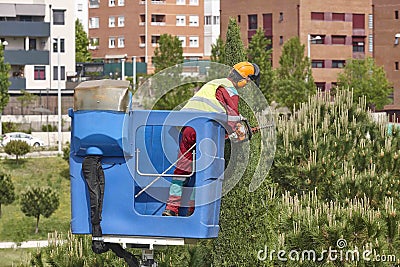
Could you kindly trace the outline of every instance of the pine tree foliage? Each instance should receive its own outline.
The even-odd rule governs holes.
[[[246,186],[251,178],[252,158],[248,169],[239,184],[222,199],[222,208],[220,222],[221,230],[212,250],[213,258],[213,266],[322,266],[340,266],[344,262],[327,261],[326,255],[324,261],[279,261],[275,255],[270,261],[270,250],[301,251],[314,250],[319,258],[323,250],[338,249],[337,243],[340,238],[348,242],[343,251],[359,249],[360,253],[368,249],[378,254],[394,255],[399,259],[400,234],[399,213],[400,168],[398,163],[400,150],[399,129],[395,128],[389,133],[385,122],[375,122],[367,110],[365,98],[354,104],[352,93],[345,90],[339,92],[333,102],[329,95],[317,94],[304,103],[294,116],[277,118],[277,147],[273,165],[265,182],[254,192],[249,193]],[[369,261],[361,259],[356,266],[371,266]],[[268,248],[266,256],[259,259],[257,253]]]
[[[223,63],[229,66],[233,66],[237,63],[248,60],[247,59],[245,49],[242,41],[240,32],[240,28],[236,20],[232,18],[229,19],[229,20],[227,32],[226,37],[225,47],[224,51],[225,61]]]
[[[271,41],[266,38],[263,29],[259,28],[255,34],[253,35],[251,40],[247,51],[248,55],[249,61],[258,65],[260,69],[260,83],[259,87],[268,101],[272,101],[273,91],[274,72],[272,68],[271,59],[272,53],[272,49],[267,49],[271,46]]]
[[[183,51],[181,42],[178,37],[167,34],[161,34],[158,45],[154,52],[153,63],[155,66],[155,71],[156,73],[168,67],[174,66],[174,65],[183,63]]]
[[[306,102],[309,96],[315,94],[316,88],[312,75],[310,62],[308,58],[304,56],[304,50],[305,46],[301,44],[298,37],[293,37],[286,42],[283,47],[281,56],[279,61],[280,67],[276,69],[276,86],[275,91],[277,100],[282,106],[286,106],[291,110],[295,104]]]
[[[390,103],[389,95],[393,92],[392,86],[387,78],[383,67],[376,65],[373,58],[367,58],[365,59],[350,59],[346,64],[343,72],[338,74],[338,82],[339,88],[348,88],[353,89],[355,100],[365,95],[369,107],[373,108],[382,109],[385,105]]]
[[[47,218],[50,217],[59,206],[59,199],[58,194],[48,187],[41,188],[37,187],[32,187],[22,194],[20,198],[21,211],[27,216],[36,218],[36,226],[35,233],[38,233],[39,229],[39,221],[41,215]]]
[[[15,199],[15,195],[14,186],[10,176],[2,172],[0,172],[0,219],[2,216],[2,211],[1,206],[4,205],[8,205],[13,203]]]
[[[91,54],[88,49],[89,45],[89,40],[87,34],[84,30],[82,23],[77,18],[75,21],[75,61],[78,62],[90,62],[91,60]]]
[[[9,155],[15,155],[16,157],[16,161],[18,164],[19,158],[19,157],[29,153],[31,148],[29,144],[24,141],[20,140],[10,140],[12,141],[8,142],[4,148],[4,152],[8,154]]]
[[[160,35],[159,45],[154,52],[153,62],[155,66],[155,75],[150,78],[144,85],[144,87],[148,86],[153,95],[157,100],[155,104],[149,107],[153,109],[170,110],[176,109],[190,98],[193,94],[194,85],[182,78],[183,62],[183,51],[181,41],[175,36],[167,34]],[[171,89],[167,92],[165,91]]]
[[[225,58],[225,46],[224,42],[220,36],[219,36],[216,41],[216,43],[211,45],[211,61],[219,63],[224,64],[226,59]]]

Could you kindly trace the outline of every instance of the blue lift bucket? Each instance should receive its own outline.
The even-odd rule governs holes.
[[[140,110],[129,111],[124,104],[119,103],[112,107],[106,103],[103,110],[100,101],[92,101],[86,105],[77,101],[79,105],[68,111],[72,121],[70,162],[72,219],[71,224],[72,234],[91,234],[90,207],[89,194],[82,172],[82,163],[85,157],[91,155],[101,155],[105,178],[105,184],[101,226],[104,235],[125,236],[183,238],[214,238],[218,236],[220,203],[224,173],[224,153],[225,131],[222,124],[226,123],[226,115],[208,112]],[[195,186],[195,201],[196,205],[194,213],[190,217],[183,216],[165,217],[161,216],[167,200],[174,168],[170,168],[178,157],[180,129],[185,126],[191,126],[196,132],[195,171],[184,191],[183,204]],[[140,195],[135,197],[141,191],[164,172],[165,174]],[[92,97],[102,99],[102,94],[92,93]],[[124,99],[124,93],[120,89],[119,99]],[[75,94],[78,98],[80,94],[76,90]],[[181,214],[186,214],[183,206]],[[83,95],[88,96],[86,90]]]

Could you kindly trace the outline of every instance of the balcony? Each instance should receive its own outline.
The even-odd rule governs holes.
[[[8,88],[11,90],[21,90],[26,89],[26,79],[22,77],[12,77],[8,79],[11,83],[10,87]]]
[[[14,21],[0,21],[0,36],[21,37],[27,37],[25,36],[34,37],[50,37],[50,23],[46,22],[36,22]]]
[[[4,60],[12,65],[48,65],[49,63],[49,51],[39,50],[10,50],[6,49],[4,52]]]

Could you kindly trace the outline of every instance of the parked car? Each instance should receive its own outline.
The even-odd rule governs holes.
[[[9,142],[13,140],[19,140],[24,141],[30,145],[34,147],[44,146],[45,144],[42,140],[32,136],[31,134],[27,134],[22,132],[13,132],[11,133],[7,133],[2,136],[2,138],[1,145],[4,146]]]

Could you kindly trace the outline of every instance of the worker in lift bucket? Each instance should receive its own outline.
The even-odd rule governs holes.
[[[243,125],[239,122],[241,117],[238,110],[239,97],[237,89],[245,86],[252,80],[258,87],[260,78],[260,73],[259,68],[256,64],[248,62],[241,62],[234,65],[228,76],[229,77],[212,80],[205,84],[188,102],[181,110],[190,110],[211,112],[224,113],[228,114],[228,134],[230,139],[235,142],[242,140],[246,134]],[[183,127],[181,134],[181,140],[179,145],[180,149],[178,158],[182,158],[177,163],[174,172],[175,175],[187,175],[191,173],[192,167],[193,154],[189,150],[193,150],[196,142],[196,133],[194,129],[190,127]],[[178,216],[182,195],[182,188],[189,178],[174,177],[172,180],[166,207],[162,214],[164,216]],[[194,189],[190,198],[188,212],[185,216],[190,216],[194,211]]]

